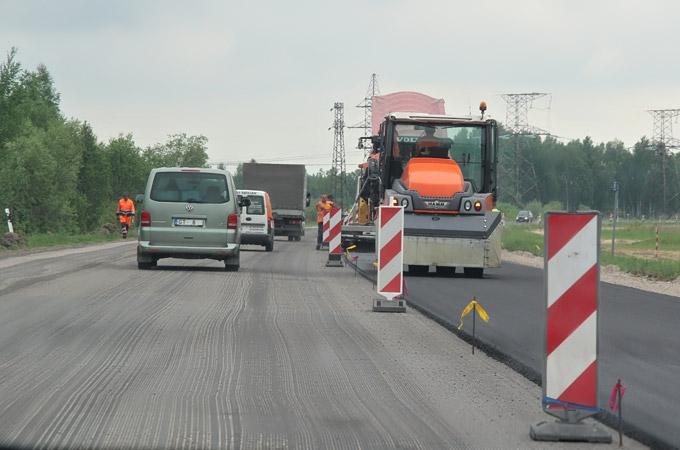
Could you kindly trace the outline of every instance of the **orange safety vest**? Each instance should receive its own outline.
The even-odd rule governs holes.
[[[125,200],[124,198],[121,198],[118,203],[118,212],[135,212],[134,202],[130,199]],[[124,224],[132,225],[133,221],[132,216],[119,215],[119,223]]]
[[[317,223],[319,224],[323,222],[323,217],[325,213],[326,209],[325,208],[325,202],[320,201],[315,204],[317,215]]]
[[[118,211],[124,211],[135,212],[135,208],[133,200],[129,198],[126,200],[122,197],[118,202]]]

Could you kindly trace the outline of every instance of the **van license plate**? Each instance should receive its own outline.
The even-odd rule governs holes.
[[[205,223],[204,219],[191,219],[179,218],[175,218],[174,221],[174,225],[177,226],[199,227],[203,227]]]

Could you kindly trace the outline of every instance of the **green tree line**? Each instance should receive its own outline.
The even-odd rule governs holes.
[[[120,135],[105,142],[99,142],[89,122],[66,118],[60,109],[60,96],[46,67],[42,64],[33,70],[26,69],[18,62],[16,49],[11,49],[0,66],[0,208],[12,208],[17,229],[25,233],[48,232],[87,232],[95,230],[103,223],[114,221],[115,202],[125,190],[133,194],[143,192],[149,171],[156,166],[207,166],[207,137],[180,133],[168,136],[167,141],[143,148],[137,145],[131,134]],[[553,203],[566,209],[591,208],[610,213],[613,203],[612,182],[618,181],[620,188],[619,203],[622,215],[656,217],[677,215],[680,209],[680,155],[652,143],[643,137],[630,149],[619,141],[595,144],[590,138],[562,142],[553,137],[513,136],[502,132],[499,147],[499,200],[522,208],[529,204]],[[341,193],[334,188],[337,175],[332,171],[321,170],[308,174],[308,189],[314,200],[324,193],[332,193],[347,210],[354,201],[358,171],[345,174],[345,190]],[[235,179],[239,186],[239,170]]]
[[[100,142],[88,122],[65,118],[60,109],[60,96],[46,67],[40,64],[34,71],[23,68],[17,59],[17,50],[12,48],[0,66],[0,207],[11,209],[16,229],[25,233],[48,232],[89,232],[97,229],[104,222],[115,222],[116,201],[125,190],[133,194],[143,192],[149,171],[154,167],[169,166],[205,166],[208,159],[206,148],[207,140],[204,136],[189,136],[183,133],[169,136],[166,142],[142,148],[136,145],[132,135],[121,135],[106,142]]]
[[[680,154],[674,154],[661,146],[653,144],[644,136],[630,149],[619,141],[595,144],[591,138],[561,142],[553,137],[523,136],[504,135],[499,141],[499,200],[521,206],[534,202],[546,203],[558,201],[567,210],[592,208],[607,213],[612,212],[614,199],[613,182],[619,182],[619,216],[640,217],[665,217],[677,215],[680,210]]]

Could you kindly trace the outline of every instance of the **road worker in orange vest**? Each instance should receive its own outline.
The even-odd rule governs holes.
[[[118,202],[118,208],[116,214],[118,216],[121,227],[121,231],[123,238],[127,238],[128,231],[133,222],[133,218],[135,214],[135,208],[134,201],[129,198],[128,192],[124,192],[123,196]]]
[[[316,203],[315,207],[317,215],[317,220],[318,230],[316,250],[320,250],[323,242],[323,218],[325,214],[326,210],[325,206],[327,202],[327,198],[325,194],[321,194],[319,201]]]

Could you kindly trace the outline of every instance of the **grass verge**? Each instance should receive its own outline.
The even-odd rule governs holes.
[[[62,246],[75,246],[85,244],[89,244],[111,242],[121,240],[121,237],[119,233],[108,234],[100,233],[70,234],[66,233],[39,233],[25,236],[26,240],[26,245],[18,248],[7,248],[0,247],[0,253],[10,252],[19,250],[47,248]],[[131,232],[127,239],[135,239]]]
[[[65,245],[75,245],[91,243],[109,242],[122,239],[119,233],[108,234],[100,233],[73,234],[59,233],[46,233],[44,234],[35,234],[26,236],[27,248],[33,249],[35,248],[56,246]]]
[[[511,251],[524,251],[529,252],[537,256],[543,256],[543,249],[544,239],[542,235],[532,232],[530,226],[514,225],[506,225],[502,234],[502,245],[504,249]]]
[[[631,256],[620,255],[614,256],[603,250],[601,253],[601,265],[615,265],[621,270],[635,275],[648,277],[656,279],[669,281],[680,277],[680,261],[676,260],[662,259],[648,259]],[[543,256],[543,236],[531,231],[533,227],[527,226],[507,225],[503,231],[502,244],[504,249],[511,251],[526,251],[538,256]]]

